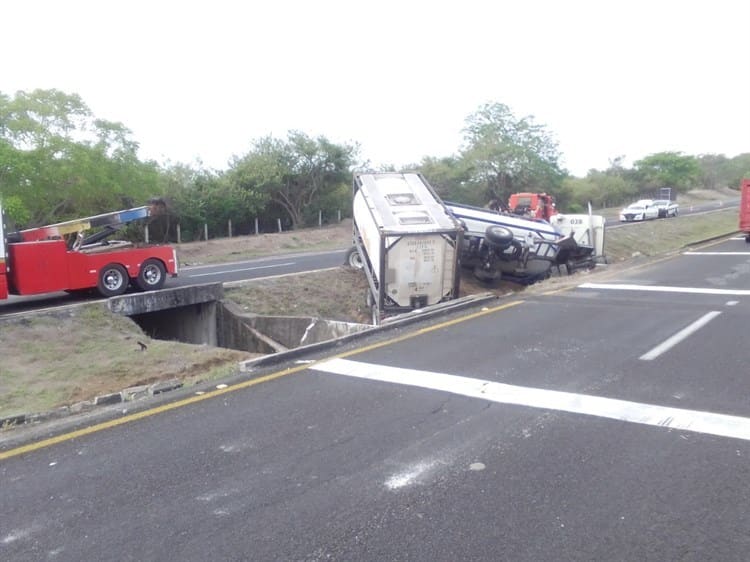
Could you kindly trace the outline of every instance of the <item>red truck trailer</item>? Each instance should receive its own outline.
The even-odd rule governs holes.
[[[740,189],[741,193],[740,201],[739,222],[740,231],[745,234],[745,241],[750,243],[750,179],[741,179]]]
[[[104,298],[123,294],[131,283],[138,290],[148,291],[163,288],[167,275],[174,276],[178,275],[178,263],[175,250],[169,245],[151,245],[139,246],[123,241],[106,241],[107,238],[127,223],[153,216],[159,212],[159,204],[145,206],[19,231],[7,232],[0,204],[0,299],[5,299],[10,295],[32,295],[52,292],[96,289]],[[96,231],[88,237],[84,234],[92,228]]]

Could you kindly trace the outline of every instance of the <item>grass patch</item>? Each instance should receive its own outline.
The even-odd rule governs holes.
[[[736,208],[702,215],[653,220],[642,223],[627,224],[620,227],[606,230],[605,251],[610,262],[618,262],[637,256],[654,256],[679,250],[690,244],[703,240],[732,233],[738,230],[738,216]]]
[[[174,378],[185,380],[205,380],[230,373],[239,362],[252,356],[245,352],[170,341],[152,340],[129,318],[112,314],[102,305],[94,304],[48,313],[34,313],[18,319],[0,319],[0,345],[5,359],[0,364],[0,417],[49,410],[129,387]],[[147,345],[147,350],[141,351],[139,340]]]

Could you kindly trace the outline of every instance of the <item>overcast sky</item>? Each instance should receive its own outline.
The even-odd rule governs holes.
[[[140,1],[27,0],[2,4],[0,92],[9,95],[38,88],[53,88],[80,95],[97,117],[124,123],[141,146],[141,157],[225,169],[231,156],[248,153],[253,141],[269,134],[283,138],[291,128],[338,142],[360,142],[363,156],[374,165],[418,163],[423,156],[448,156],[460,150],[465,118],[487,102],[505,103],[517,117],[531,115],[557,139],[565,167],[575,175],[608,167],[610,159],[625,155],[627,165],[649,154],[669,150],[691,154],[718,153],[731,157],[750,150],[750,0],[511,1],[441,0],[227,0]]]

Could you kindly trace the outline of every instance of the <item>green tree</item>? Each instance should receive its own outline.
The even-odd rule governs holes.
[[[319,210],[331,212],[336,208],[340,209],[345,201],[348,208],[350,195],[348,188],[351,176],[351,168],[358,150],[356,146],[334,144],[322,136],[313,139],[300,131],[290,131],[285,141],[268,136],[254,143],[253,150],[242,158],[235,158],[231,164],[228,173],[230,183],[249,194],[254,198],[265,198],[270,206],[275,206],[285,212],[293,229],[309,224],[314,220]],[[328,208],[322,209],[324,203]]]
[[[662,187],[669,187],[678,192],[688,190],[697,186],[701,177],[701,169],[695,156],[684,155],[680,152],[662,152],[650,155],[634,163],[635,168],[642,185],[644,192],[652,192]]]
[[[750,153],[743,153],[729,159],[721,169],[720,174],[720,185],[729,187],[735,189],[739,187],[740,183],[743,178],[750,178]]]
[[[589,201],[594,208],[605,208],[622,204],[637,196],[637,188],[622,175],[616,175],[591,169],[585,178],[567,178],[563,183],[563,192],[567,195],[557,207],[568,212],[581,212],[586,210]]]
[[[472,189],[470,169],[467,159],[455,156],[438,158],[425,157],[417,168],[421,172],[443,200],[474,205],[482,205],[487,202],[483,193],[478,193],[476,189]]]
[[[151,197],[158,195],[159,169],[155,162],[141,162],[137,156],[138,145],[130,138],[131,132],[121,124],[96,118],[78,95],[64,93],[57,90],[36,90],[32,92],[17,92],[14,98],[0,94],[0,195],[17,197],[28,214],[29,225],[46,224],[66,219],[91,215],[142,204]]]
[[[485,198],[498,198],[505,201],[511,193],[524,190],[554,192],[560,185],[566,174],[559,164],[560,155],[557,144],[545,127],[534,122],[533,116],[516,118],[508,106],[498,103],[485,104],[467,118],[464,133],[464,146],[461,155],[470,174],[475,189],[483,189]]]
[[[165,169],[163,176],[165,197],[168,203],[170,222],[180,225],[183,241],[202,239],[204,226],[208,228],[210,237],[228,235],[228,221],[232,221],[232,233],[250,232],[252,220],[264,206],[265,200],[252,200],[248,193],[231,182],[226,173],[208,170],[199,165],[176,164]]]
[[[698,157],[698,162],[701,172],[701,179],[703,187],[707,189],[715,189],[724,184],[723,171],[726,167],[729,160],[726,156],[714,154],[706,154]]]

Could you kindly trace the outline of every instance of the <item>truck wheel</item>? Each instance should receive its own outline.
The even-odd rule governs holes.
[[[140,269],[136,282],[137,287],[142,291],[157,290],[162,288],[166,279],[166,269],[161,261],[152,258],[144,261]]]
[[[129,279],[126,270],[122,265],[113,263],[107,265],[100,270],[97,285],[97,290],[102,296],[107,297],[117,296],[123,294],[127,288]]]
[[[353,268],[358,269],[363,269],[364,265],[362,258],[355,245],[348,250],[346,257],[345,264]]]
[[[485,233],[485,240],[491,245],[503,249],[508,248],[513,241],[514,237],[513,232],[509,229],[505,227],[497,225],[491,225],[486,228]]]

